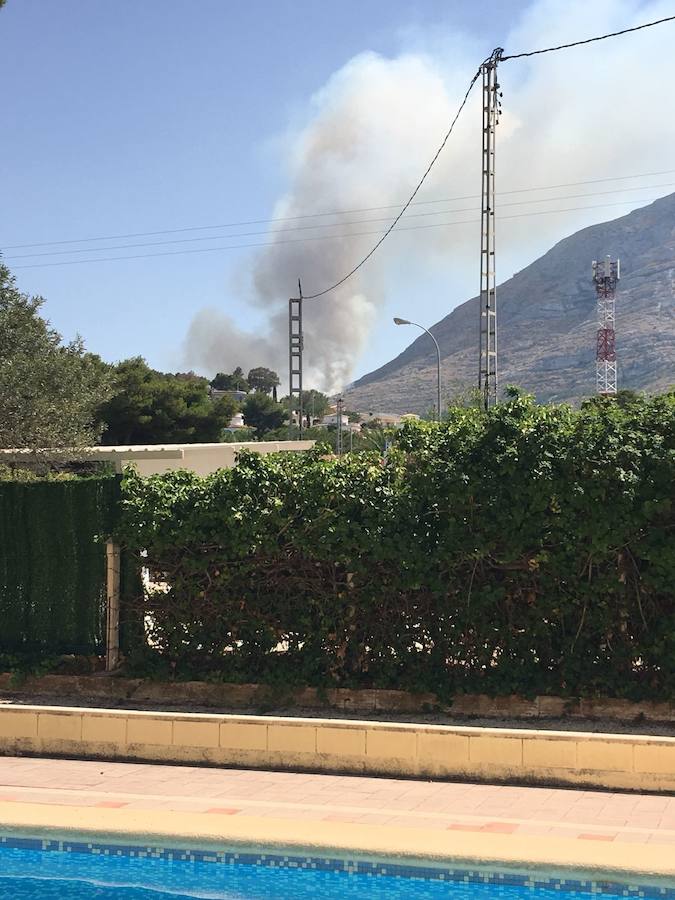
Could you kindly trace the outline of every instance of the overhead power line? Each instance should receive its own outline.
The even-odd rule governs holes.
[[[391,224],[372,248],[354,267],[335,283],[320,291],[304,296],[305,301],[316,299],[334,290],[349,279],[353,275],[369,260],[393,230],[414,200],[444,148],[454,129],[456,123],[465,107],[472,89],[479,77],[481,70],[479,66],[470,81],[468,87],[456,113],[440,145],[428,166],[409,198]]]
[[[675,21],[675,15],[673,15],[636,26],[609,33],[551,47],[502,56],[500,61],[504,61],[538,55],[575,47],[597,42],[635,32],[661,24],[668,22]]]
[[[396,227],[412,204],[451,202],[446,200],[414,201],[417,195],[447,143],[462,112],[485,63],[491,60],[504,61],[542,54],[588,44],[638,31],[668,22],[675,21],[675,15],[622,30],[556,46],[529,51],[516,54],[504,55],[502,49],[497,49],[477,70],[471,79],[465,94],[453,119],[440,145],[424,173],[408,199],[390,225],[371,249],[352,269],[336,282],[323,290],[303,297],[308,300],[316,299],[332,291],[348,280],[353,275],[368,261]],[[5,250],[44,246],[53,246],[113,239],[164,235],[199,230],[213,230],[220,228],[271,223],[371,211],[395,207],[391,205],[336,212],[319,213],[274,219],[249,221],[217,226],[192,226],[180,229],[169,229],[153,232],[140,232],[118,235],[26,244],[17,244],[5,246]],[[74,260],[17,266],[16,268],[29,268],[59,265],[69,265],[127,259],[144,258],[163,255],[173,255],[234,249],[250,246],[268,246],[280,243],[290,243],[314,240],[341,239],[380,232],[363,232],[337,236],[331,235],[235,245],[224,247],[170,251],[162,253],[100,258],[93,260]],[[548,187],[552,189],[579,184],[618,180],[644,176],[619,176],[615,178],[608,178]],[[444,225],[463,224],[459,223],[436,223],[425,226],[410,226],[402,230],[414,230],[418,228],[440,227]],[[573,210],[550,210],[533,213],[501,217],[499,218],[515,218],[525,215],[572,211]],[[44,254],[25,254],[24,257],[34,257],[40,255],[57,255],[56,252]],[[63,252],[90,252],[91,248]],[[363,224],[361,223],[331,223],[335,225]],[[99,252],[109,249],[124,249],[120,248],[97,248]],[[214,240],[225,235],[203,238]],[[153,242],[147,246],[156,246],[163,242]],[[622,205],[626,202],[617,204],[600,204],[605,206]],[[536,188],[526,188],[521,191],[540,190]],[[453,198],[456,199],[473,199],[473,197]],[[179,241],[170,241],[164,243],[179,243]],[[663,172],[650,174],[667,174]],[[597,207],[580,207],[588,209]],[[517,191],[502,193],[516,193]],[[304,226],[309,228],[318,226]]]
[[[155,253],[138,254],[87,259],[28,264],[12,266],[12,270],[59,266],[78,265],[104,262],[128,260],[224,251],[256,247],[274,246],[278,244],[304,243],[314,241],[323,241],[340,240],[382,234],[380,229],[336,235],[320,235],[297,238],[288,238],[275,241],[255,242],[214,247],[166,251]],[[606,203],[547,210],[541,210],[498,216],[498,221],[544,215],[591,210],[632,204],[633,200]],[[397,229],[397,233],[402,232],[424,230],[462,225],[478,225],[479,219],[462,220],[421,225],[402,226]],[[659,196],[644,201],[649,203],[661,198]]]
[[[99,241],[158,236],[186,233],[197,231],[215,230],[256,225],[273,224],[386,210],[400,208],[402,201],[394,204],[350,208],[291,216],[239,221],[210,225],[189,226],[173,229],[113,234],[81,238],[2,245],[4,250],[23,249],[35,247],[60,246],[68,244],[78,244]],[[651,177],[656,177],[675,173],[674,169],[653,172],[589,179],[579,181],[511,189],[498,191],[496,196],[501,196],[550,190]],[[432,205],[477,199],[481,196],[475,194],[413,201],[409,206]],[[230,237],[234,235],[212,235],[203,239],[216,239],[220,237]],[[626,188],[621,190],[648,189],[651,185],[638,188]],[[346,224],[342,222],[331,223],[331,225]]]
[[[415,197],[446,144],[453,130],[455,124],[465,106],[472,88],[484,69],[489,65],[495,66],[500,61],[565,49],[602,40],[637,31],[675,20],[675,16],[671,16],[637,26],[579,41],[557,46],[509,56],[505,56],[502,48],[495,48],[490,56],[479,67],[472,79],[458,111],[444,139],[410,198],[383,235],[365,257],[344,276],[333,284],[323,290],[305,297],[305,299],[316,299],[334,290],[346,281],[362,267],[373,255],[394,229]]]
[[[321,224],[293,226],[285,229],[233,233],[226,235],[215,235],[159,241],[123,244],[103,247],[88,247],[63,250],[42,251],[5,257],[8,262],[22,259],[69,255],[84,253],[97,253],[116,250],[164,246],[217,240],[224,236],[228,239],[269,235],[270,237],[308,230],[355,226],[390,221],[387,217],[372,218]],[[546,203],[610,195],[632,191],[641,191],[675,187],[675,182],[627,188],[617,188],[605,191],[589,192],[523,200],[500,204],[500,208]],[[473,206],[453,209],[446,209],[407,214],[406,220],[475,211]]]

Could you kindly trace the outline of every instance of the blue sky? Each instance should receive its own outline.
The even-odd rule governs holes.
[[[0,84],[2,92],[3,136],[0,145],[0,247],[22,290],[47,298],[46,313],[67,338],[81,332],[88,348],[111,360],[142,353],[157,368],[183,368],[182,344],[195,312],[205,307],[223,311],[247,332],[263,326],[264,314],[238,287],[255,251],[245,250],[23,269],[30,264],[85,258],[83,254],[21,258],[24,254],[73,249],[71,245],[9,249],[11,245],[163,230],[268,218],[288,186],[288,167],[279,148],[297,123],[306,123],[311,97],[354,56],[370,50],[388,59],[415,45],[443,57],[444,34],[468,35],[486,55],[515,24],[526,5],[521,3],[377,0],[333,4],[303,0],[115,0],[10,0],[0,14]],[[354,363],[357,375],[387,360],[413,336],[389,327],[376,329]],[[443,271],[430,269],[429,303],[415,306],[428,325],[464,298],[469,276],[446,292]],[[83,245],[107,247],[163,240],[161,236],[118,239]],[[627,173],[648,171],[662,159],[636,160]],[[101,251],[102,256],[152,252],[150,247]],[[392,288],[392,302],[405,315],[405,293]],[[378,313],[383,324],[391,310],[389,300]],[[527,263],[528,248],[512,259]],[[422,150],[426,158],[435,148],[429,141]],[[618,160],[613,171],[626,170],[624,160]],[[282,308],[288,287],[280,286]]]

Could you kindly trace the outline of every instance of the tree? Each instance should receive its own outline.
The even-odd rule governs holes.
[[[259,367],[250,370],[247,377],[247,380],[251,389],[257,391],[267,394],[273,393],[276,402],[276,389],[280,382],[278,374],[269,368]]]
[[[233,391],[241,391],[248,392],[250,388],[248,383],[241,368],[237,367],[231,374],[220,372],[211,380],[210,385],[214,390]]]
[[[396,432],[396,428],[389,428],[372,425],[366,428],[362,427],[360,433],[354,436],[353,443],[353,451],[360,451],[365,450],[370,451],[376,450],[383,453],[395,438]]]
[[[445,405],[444,414],[449,410],[454,408],[475,409],[483,409],[484,401],[483,392],[476,386],[472,386],[464,384],[455,387],[450,393],[447,401]]]
[[[327,413],[330,407],[330,400],[328,396],[319,391],[314,389],[310,389],[302,392],[303,421],[305,421],[306,427],[310,427],[313,419],[320,419]],[[283,397],[282,401],[286,408],[294,412],[298,412],[298,406],[297,395],[294,396],[292,403],[290,395]]]
[[[635,404],[639,404],[645,397],[639,392],[629,389],[620,389],[615,396],[615,400],[619,406],[626,409]]]
[[[101,409],[101,416],[106,426],[102,441],[111,444],[144,444],[194,442],[218,442],[237,408],[233,398],[225,397],[213,402],[209,396],[207,380],[191,373],[167,374],[152,370],[140,356],[120,362],[115,370],[116,382],[116,393]]]
[[[56,448],[85,446],[97,442],[102,428],[96,414],[98,407],[109,395],[111,388],[110,368],[97,356],[86,352],[80,336],[65,345],[61,336],[39,313],[44,301],[42,297],[31,297],[19,291],[8,268],[0,264],[0,447]]]
[[[250,390],[250,386],[241,367],[237,366],[232,373],[231,378],[235,386],[234,390],[241,390],[247,392]]]
[[[219,371],[214,378],[210,382],[210,387],[216,390],[234,390],[231,386],[230,375]]]
[[[331,405],[329,397],[316,389],[311,389],[307,391],[303,391],[303,411],[306,417],[307,425],[311,425],[311,420],[315,419],[319,419],[326,415]]]
[[[269,441],[296,441],[300,440],[315,441],[315,444],[328,453],[334,452],[337,444],[337,429],[323,426],[304,427],[301,434],[298,424],[291,427],[286,423],[281,427],[266,433],[265,439]],[[347,445],[349,444],[349,439],[348,435],[343,435]]]
[[[273,398],[260,391],[249,395],[244,403],[242,408],[245,424],[256,429],[256,435],[259,439],[266,433],[282,426],[286,419],[286,412],[281,404],[277,403]]]

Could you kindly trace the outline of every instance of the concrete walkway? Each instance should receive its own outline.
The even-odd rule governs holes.
[[[273,820],[292,834],[294,823],[327,822],[450,832],[480,833],[515,837],[563,838],[583,842],[659,845],[668,857],[674,852],[664,846],[675,845],[675,797],[580,790],[517,787],[240,770],[50,759],[0,758],[0,803],[5,809],[24,804],[118,810],[169,811],[204,816],[204,821],[240,817]]]

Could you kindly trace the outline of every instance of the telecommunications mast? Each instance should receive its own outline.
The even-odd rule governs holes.
[[[616,289],[620,276],[620,260],[612,261],[608,255],[602,262],[592,261],[593,279],[597,297],[597,317],[598,327],[596,341],[596,379],[598,396],[615,396],[617,392],[617,366],[615,324],[615,299]]]

